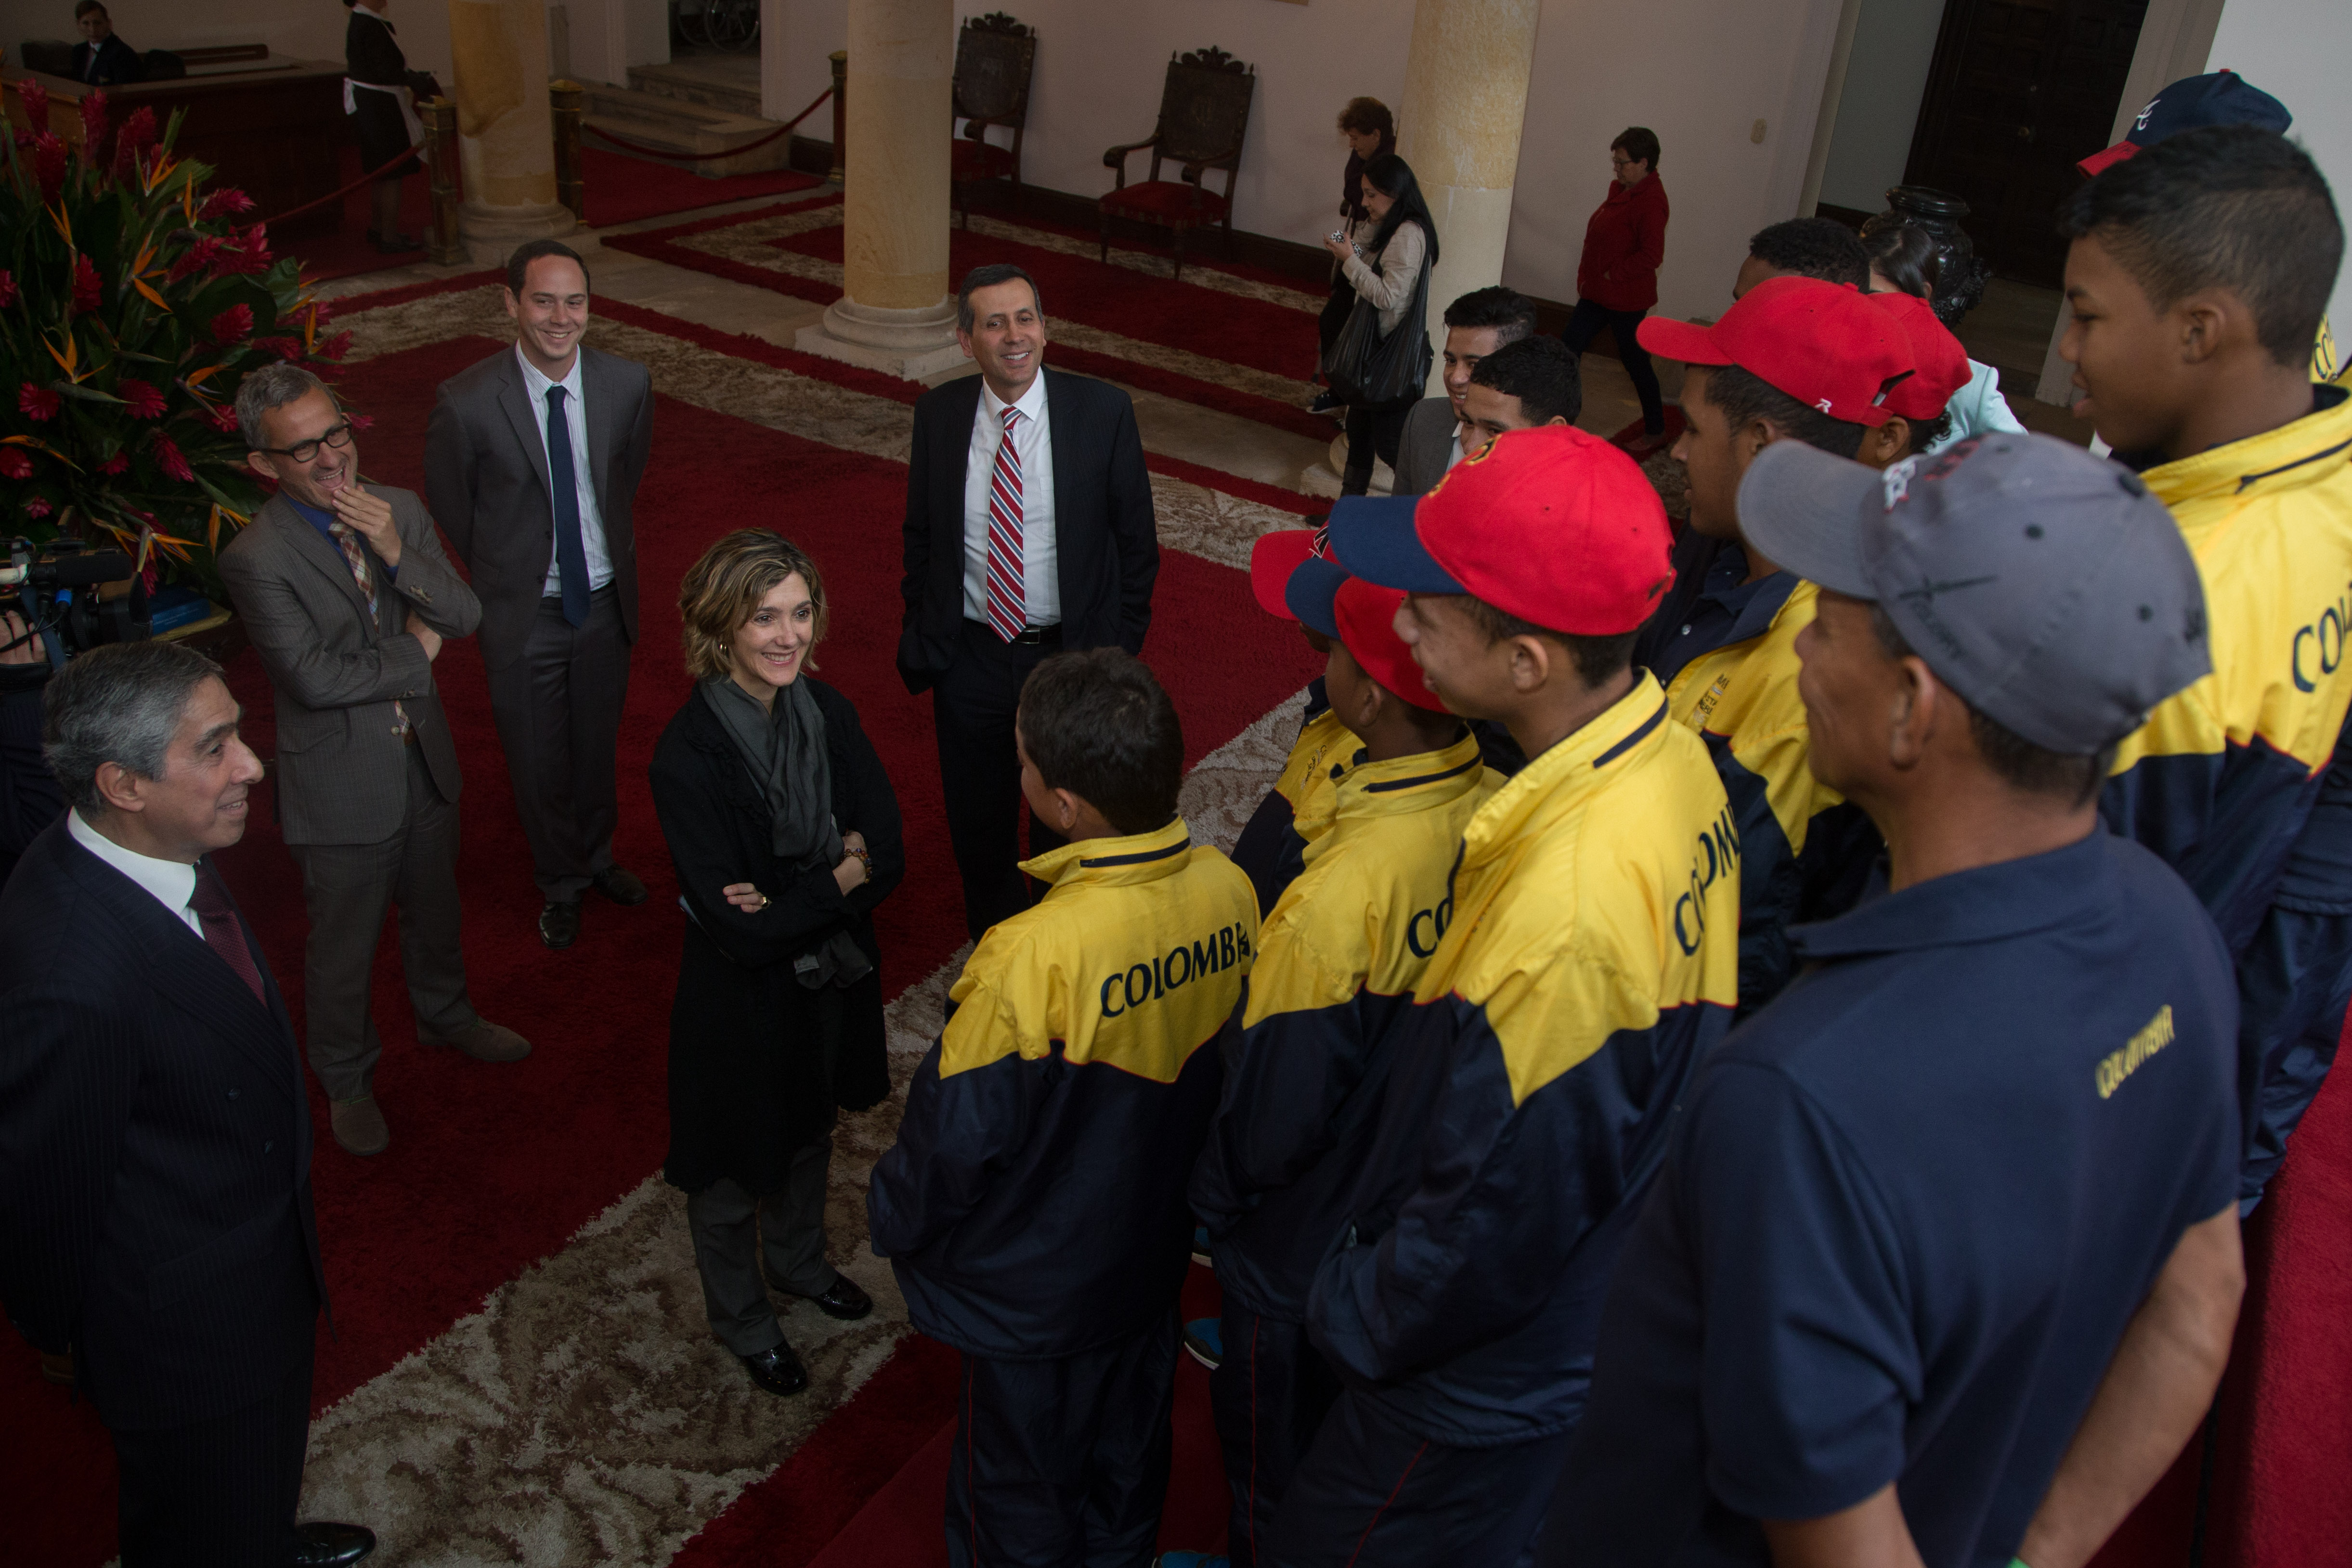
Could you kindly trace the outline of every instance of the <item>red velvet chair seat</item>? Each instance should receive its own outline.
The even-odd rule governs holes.
[[[951,143],[951,178],[957,181],[971,181],[1008,177],[1015,172],[1014,155],[1010,149],[987,142],[977,142],[959,136]]]
[[[1102,206],[1119,215],[1150,220],[1168,225],[1213,224],[1223,220],[1228,204],[1225,197],[1214,192],[1185,182],[1161,180],[1127,185],[1108,193],[1100,198]]]

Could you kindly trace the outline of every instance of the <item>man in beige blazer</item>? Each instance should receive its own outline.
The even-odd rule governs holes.
[[[382,1049],[369,1009],[371,966],[388,906],[399,905],[402,954],[420,1039],[488,1062],[520,1060],[530,1048],[519,1034],[480,1019],[467,997],[459,940],[457,759],[430,669],[446,638],[470,635],[481,616],[477,596],[447,562],[426,509],[412,492],[362,483],[353,430],[324,384],[299,366],[276,365],[250,375],[240,387],[236,407],[254,469],[278,481],[278,493],[220,554],[221,573],[275,690],[277,804],[284,838],[301,869],[310,926],[306,956],[305,1007],[309,1061],[332,1101],[332,1135],[348,1153],[373,1155],[389,1145],[389,1129],[373,1095],[373,1074]]]

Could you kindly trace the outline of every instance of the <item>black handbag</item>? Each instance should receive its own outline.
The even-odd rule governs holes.
[[[1323,369],[1334,400],[1352,407],[1376,407],[1420,398],[1434,360],[1426,331],[1426,295],[1432,267],[1424,256],[1412,298],[1395,329],[1383,335],[1380,329],[1380,309],[1360,293]]]

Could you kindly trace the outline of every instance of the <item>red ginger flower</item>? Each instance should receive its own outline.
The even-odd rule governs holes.
[[[118,146],[126,145],[141,151],[153,144],[159,140],[157,122],[152,108],[143,106],[135,110],[127,119],[119,134]]]
[[[279,360],[293,361],[303,357],[304,350],[300,340],[287,337],[278,336],[255,340],[251,346],[255,349],[275,354]]]
[[[163,394],[152,384],[136,379],[125,377],[120,380],[117,386],[117,395],[121,397],[131,416],[142,419],[158,418],[165,411],[166,402]]]
[[[119,476],[128,471],[129,464],[127,454],[119,451],[98,465],[100,473],[110,476]]]
[[[34,80],[26,79],[15,84],[27,114],[29,121],[35,128],[46,128],[48,113],[48,98],[45,89]]]
[[[55,391],[26,381],[21,385],[18,404],[20,412],[37,422],[46,422],[55,417],[61,409],[62,399]]]
[[[352,334],[349,329],[335,334],[317,346],[316,352],[318,357],[331,361],[340,361],[348,353],[352,342]]]
[[[210,193],[199,207],[197,215],[200,221],[210,221],[225,214],[236,215],[254,211],[255,204],[245,193],[235,188],[222,188]]]
[[[365,414],[345,410],[344,414],[345,422],[349,423],[354,432],[364,434],[372,428],[374,423],[373,417]]]
[[[223,272],[258,275],[268,271],[273,262],[266,234],[266,225],[257,222],[246,231],[233,264],[229,263],[227,253],[224,254]]]
[[[44,203],[55,202],[61,188],[67,169],[68,152],[62,141],[53,134],[44,131],[36,136],[33,147],[35,172]]]
[[[159,430],[152,435],[152,455],[159,465],[169,477],[181,482],[192,482],[195,476],[176,445],[168,435]]]
[[[88,255],[77,255],[72,271],[72,306],[75,312],[86,314],[97,311],[101,304],[101,282]]]
[[[15,305],[18,295],[17,286],[11,272],[0,268],[0,309]]]
[[[235,434],[238,433],[239,425],[233,408],[226,404],[214,406],[208,413],[208,418],[214,426],[224,433]]]
[[[26,501],[22,509],[27,517],[37,519],[47,517],[53,509],[49,502],[43,497],[36,496]]]
[[[82,100],[79,107],[83,133],[83,156],[93,164],[101,160],[108,131],[108,102],[103,89],[89,92]]]
[[[223,250],[223,242],[218,236],[199,236],[187,251],[173,264],[169,272],[170,281],[177,282],[195,273],[213,267]]]
[[[31,461],[22,448],[15,446],[0,447],[0,476],[14,480],[20,480],[29,477],[33,470]]]
[[[209,330],[215,344],[226,346],[238,342],[252,331],[254,321],[249,305],[239,303],[221,312],[211,320]]]

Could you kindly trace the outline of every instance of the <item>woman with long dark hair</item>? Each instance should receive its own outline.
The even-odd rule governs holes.
[[[1362,308],[1376,310],[1381,339],[1402,330],[1426,337],[1424,321],[1406,319],[1415,298],[1424,298],[1425,282],[1440,254],[1436,228],[1412,168],[1400,157],[1391,152],[1368,160],[1360,183],[1367,218],[1359,226],[1360,239],[1327,236],[1325,242]],[[1374,404],[1349,404],[1347,422],[1348,454],[1341,494],[1362,495],[1368,489],[1376,457],[1394,467],[1406,415],[1425,391],[1417,382],[1394,400]]]
[[[866,1109],[889,1092],[873,910],[904,875],[901,821],[891,784],[848,699],[811,674],[829,613],[823,580],[807,554],[769,529],[742,529],[720,538],[686,575],[679,594],[687,666],[698,685],[660,737],[651,764],[652,792],[688,916],[669,1038],[667,1182],[684,1192],[709,1327],[764,1391],[785,1396],[805,1388],[808,1375],[783,1334],[769,1290],[806,1298],[832,1318],[858,1319],[872,1301],[826,1259],[824,1223],[835,1111]]]
[[[1350,149],[1343,177],[1339,233],[1351,235],[1369,215],[1362,204],[1361,174],[1370,159],[1395,152],[1395,134],[1392,115],[1385,104],[1368,96],[1351,99],[1339,117],[1338,127]],[[1322,356],[1328,356],[1355,301],[1355,292],[1335,264],[1332,270],[1329,298],[1318,319],[1319,349]],[[1323,413],[1339,413],[1338,402],[1328,388],[1313,402],[1309,412]]]
[[[1887,214],[1865,222],[1861,235],[1871,263],[1868,293],[1900,292],[1931,303],[1940,278],[1940,262],[1935,239],[1925,228]],[[2000,391],[1998,369],[1970,358],[1971,380],[1947,402],[1948,427],[1925,450],[1937,452],[1971,434],[2025,431]]]

